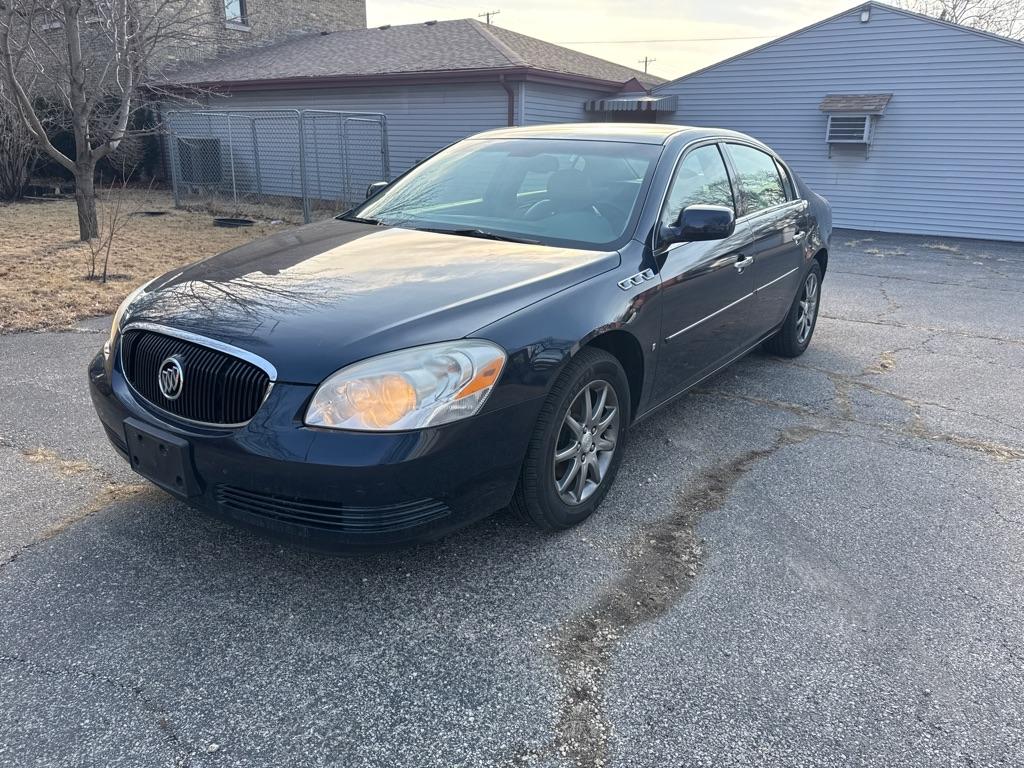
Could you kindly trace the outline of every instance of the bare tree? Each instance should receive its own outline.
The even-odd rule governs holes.
[[[25,126],[41,149],[74,176],[80,238],[87,241],[99,235],[96,205],[95,170],[98,162],[116,150],[127,137],[133,113],[142,107],[143,82],[150,97],[161,92],[153,76],[158,63],[191,46],[201,45],[211,5],[190,0],[0,0],[0,71]],[[51,142],[54,130],[68,129],[73,137],[74,153],[64,153]]]
[[[1016,39],[1024,39],[1024,0],[896,0],[895,4],[906,9],[932,16],[949,22],[971,27]]]

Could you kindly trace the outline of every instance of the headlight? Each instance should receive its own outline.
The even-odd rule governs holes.
[[[108,359],[114,343],[115,338],[119,331],[121,320],[127,309],[132,303],[153,281],[153,278],[131,292],[122,302],[114,313],[108,340],[104,343],[103,348],[104,358]]]
[[[335,373],[322,383],[314,395],[305,416],[306,425],[352,430],[373,431],[399,431],[443,424],[475,415],[486,401],[504,366],[506,354],[498,345],[480,340],[462,340],[423,346],[386,354],[351,365]]]

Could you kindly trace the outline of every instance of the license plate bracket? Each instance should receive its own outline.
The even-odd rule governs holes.
[[[197,496],[201,490],[191,461],[191,447],[188,441],[130,417],[123,422],[130,463],[134,471],[172,494],[184,497]]]

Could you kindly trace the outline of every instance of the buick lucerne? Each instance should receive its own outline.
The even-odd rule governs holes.
[[[114,316],[110,336],[88,368],[92,398],[108,440],[136,471],[168,492],[217,516],[312,547],[355,551],[435,538],[506,506],[548,531],[579,524],[596,510],[614,480],[630,425],[762,344],[781,357],[802,355],[814,333],[831,232],[831,209],[767,146],[738,132],[690,127],[604,123],[501,129],[473,136],[437,153],[390,183],[372,184],[365,203],[333,219],[276,234],[160,277],[131,293]]]

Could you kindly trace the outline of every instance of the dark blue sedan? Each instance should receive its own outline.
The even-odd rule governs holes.
[[[110,338],[88,368],[93,401],[109,441],[136,471],[169,492],[218,516],[317,548],[360,550],[435,538],[508,505],[543,529],[562,529],[582,522],[597,509],[616,476],[629,426],[763,343],[778,355],[800,356],[814,332],[831,231],[831,210],[772,150],[746,135],[720,130],[664,125],[582,124],[498,130],[471,137],[438,153],[389,184],[374,185],[365,204],[334,219],[277,234],[158,278],[130,295],[115,315]]]

